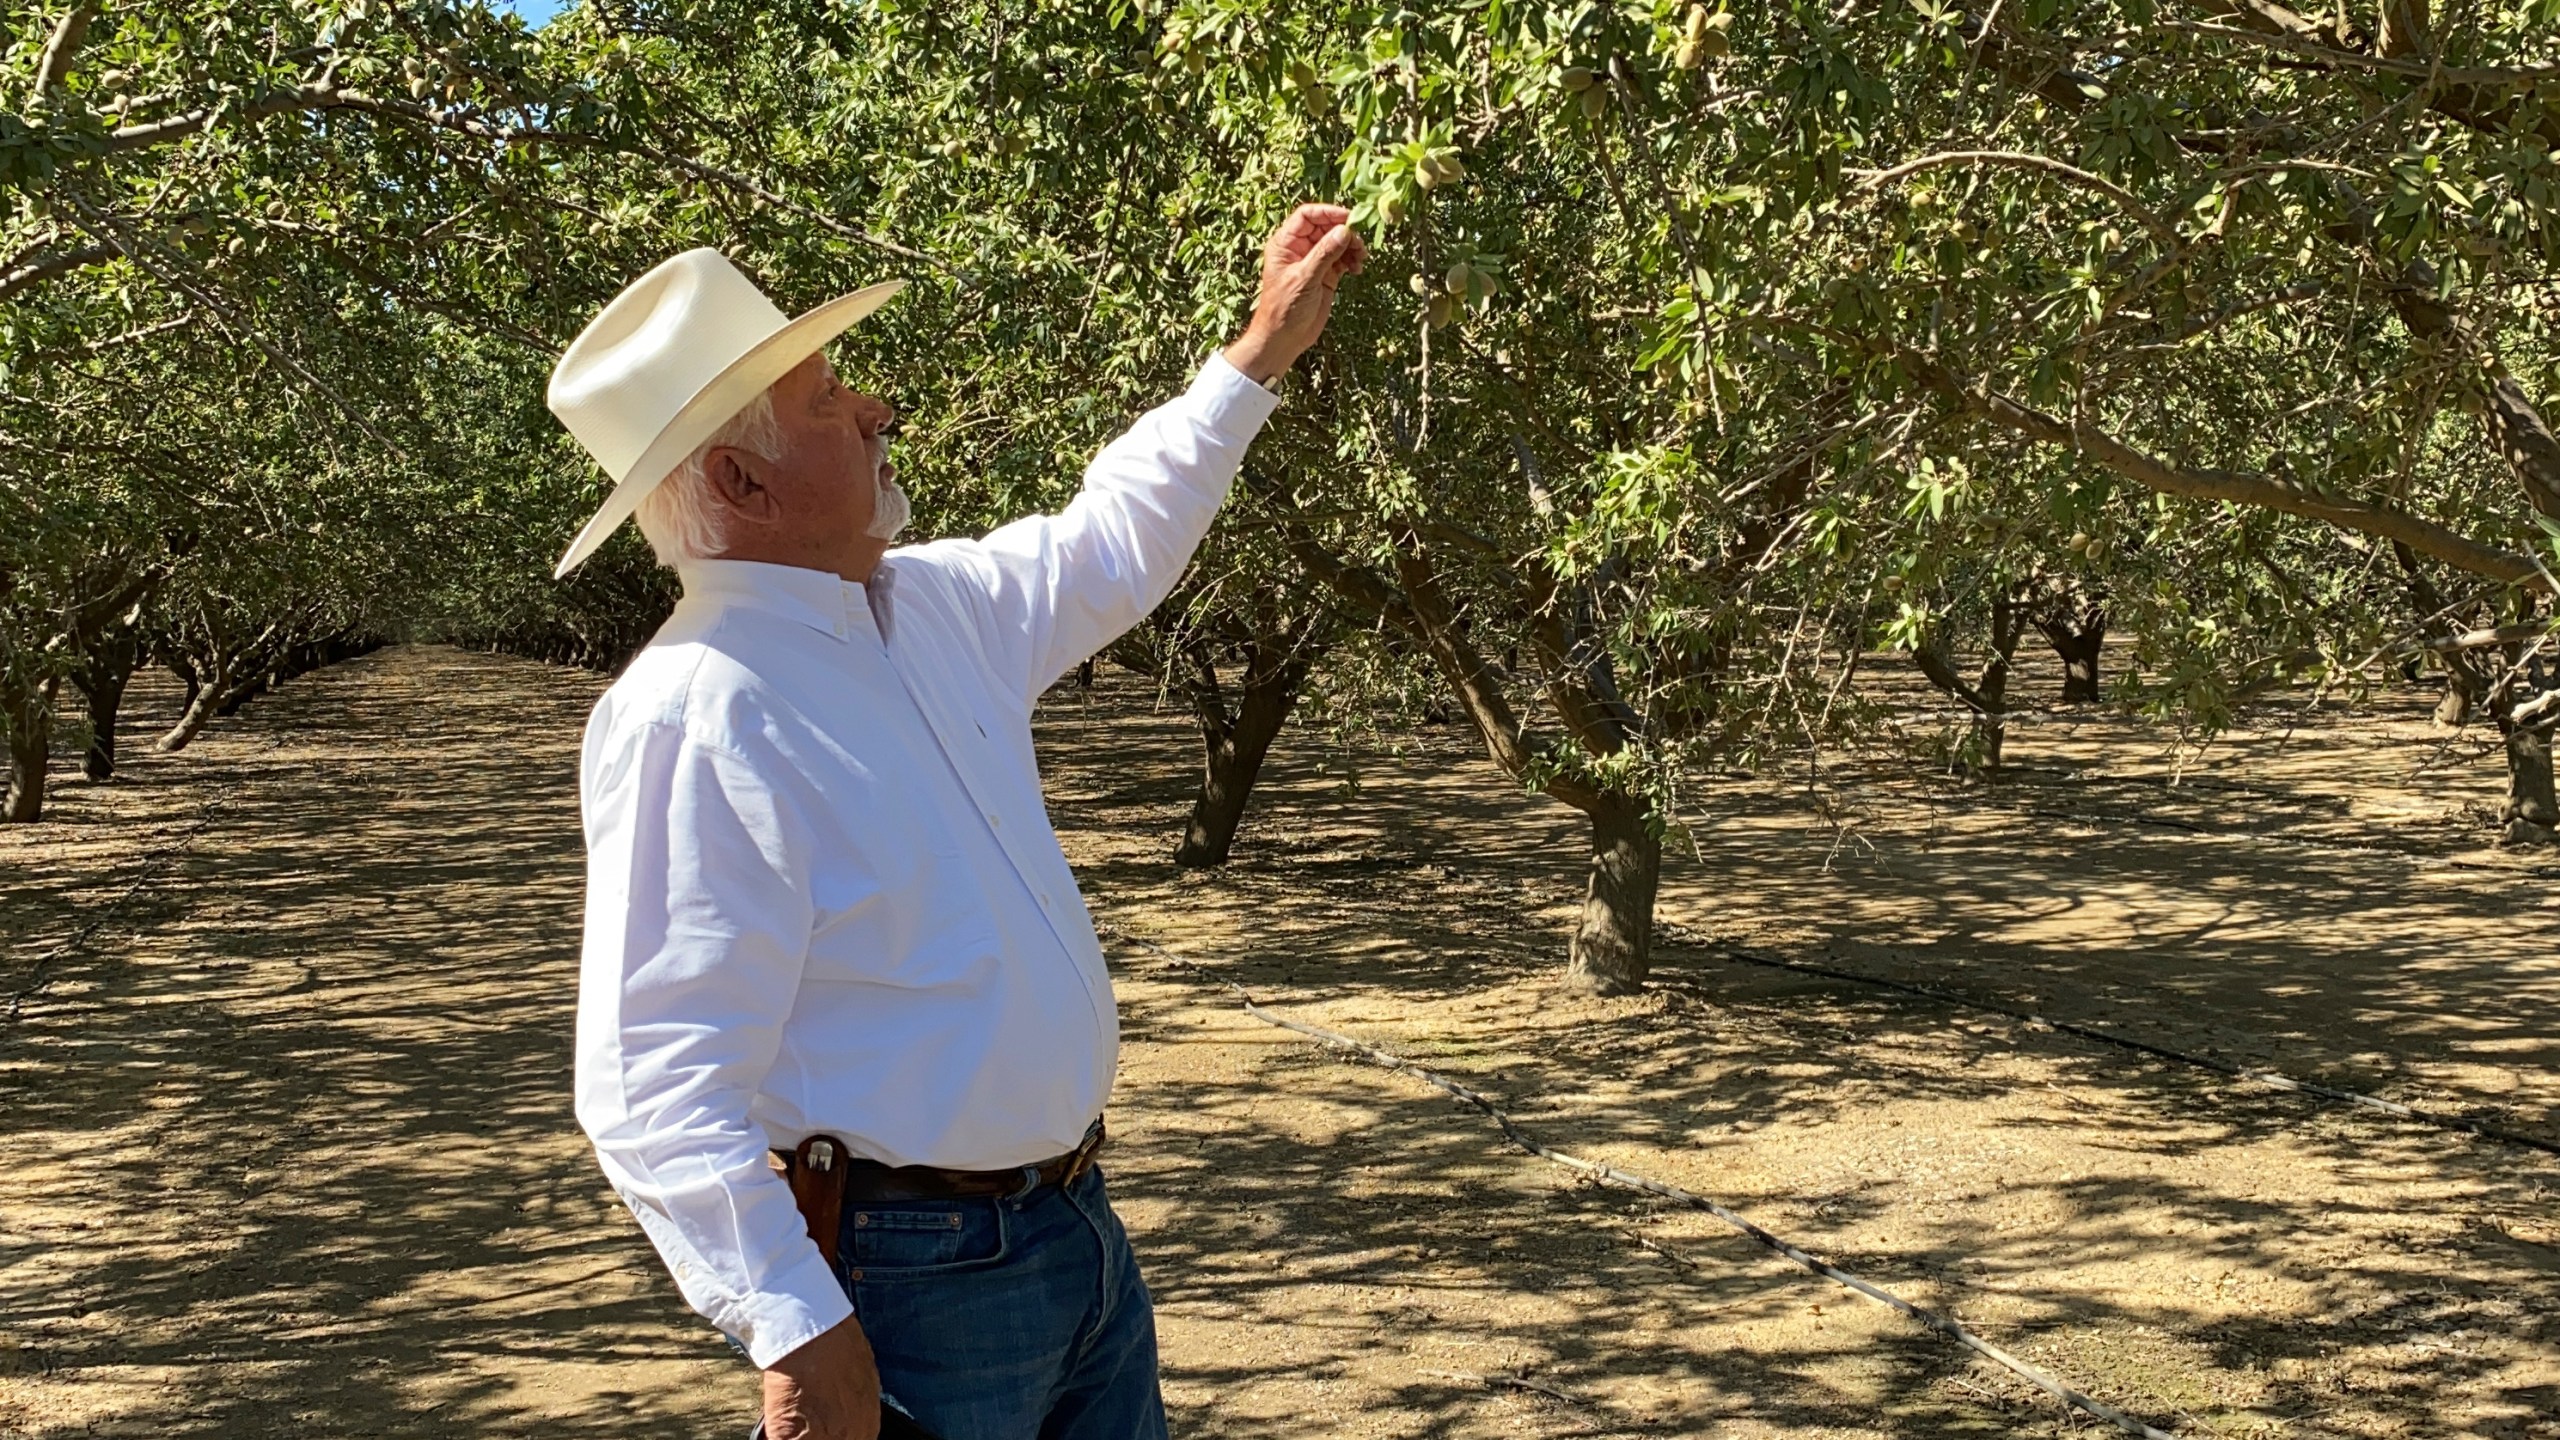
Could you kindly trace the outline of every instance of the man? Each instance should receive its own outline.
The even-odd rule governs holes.
[[[678,609],[595,708],[580,768],[589,875],[577,1032],[576,1111],[606,1170],[693,1304],[764,1368],[765,1431],[775,1440],[872,1440],[883,1392],[945,1440],[1121,1440],[1165,1434],[1150,1303],[1091,1157],[1116,1063],[1116,1014],[1100,950],[1043,806],[1028,720],[1045,687],[1159,604],[1207,531],[1246,447],[1278,402],[1269,387],[1324,330],[1338,283],[1366,258],[1342,208],[1308,205],[1294,212],[1267,244],[1253,320],[1189,388],[1102,451],[1064,512],[1018,520],[984,537],[890,550],[908,507],[884,456],[894,408],[839,382],[821,348],[895,293],[878,285],[788,321],[716,251],[690,251],[633,283],[570,345],[553,376],[549,404],[618,484],[559,565],[564,575],[631,514],[683,583]],[[850,1148],[836,1263],[822,1255],[769,1155],[823,1134]]]

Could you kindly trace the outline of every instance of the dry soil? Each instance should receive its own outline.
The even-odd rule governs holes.
[[[1097,916],[1245,984],[1275,1009],[1397,1050],[1500,1096],[1538,1139],[1703,1192],[2164,1428],[2196,1436],[2560,1437],[2560,1158],[2333,1106],[1949,1005],[1741,962],[1733,950],[1894,978],[2560,1139],[2560,898],[2552,859],[2489,848],[2496,765],[2427,726],[2424,696],[2390,695],[2357,709],[2274,706],[2199,754],[2130,721],[2057,719],[2020,732],[2006,782],[1965,786],[1883,763],[1700,780],[1662,904],[1678,932],[1641,997],[1568,999],[1553,987],[1579,865],[1571,813],[1505,786],[1452,730],[1349,756],[1289,735],[1229,869],[1205,876],[1169,868],[1193,773],[1186,722],[1110,676],[1093,693],[1053,692],[1039,722],[1053,814]],[[22,999],[0,1026],[0,1436],[738,1435],[752,1412],[755,1377],[679,1300],[590,1161],[567,1107],[579,878],[575,738],[599,677],[443,649],[397,649],[297,680],[172,758],[138,753],[115,783],[61,782],[48,823],[0,832],[0,982]],[[1408,1076],[1345,1061],[1249,1017],[1204,976],[1115,944],[1126,1038],[1109,1170],[1157,1298],[1177,1435],[1856,1437],[2089,1433],[2022,1382],[1695,1215],[1510,1151],[1485,1119]],[[145,689],[126,742],[137,752],[171,697]]]

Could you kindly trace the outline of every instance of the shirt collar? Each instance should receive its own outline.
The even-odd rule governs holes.
[[[864,584],[844,580],[833,572],[754,561],[706,559],[684,561],[677,569],[687,603],[760,610],[794,620],[841,639],[856,635],[879,637]]]

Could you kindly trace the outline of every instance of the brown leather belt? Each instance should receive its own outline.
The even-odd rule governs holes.
[[[842,1207],[847,1198],[860,1202],[981,1198],[1014,1194],[1044,1184],[1067,1185],[1091,1168],[1106,1139],[1104,1121],[1097,1116],[1077,1148],[1032,1165],[997,1171],[965,1171],[926,1166],[893,1167],[851,1156],[841,1141],[830,1135],[809,1135],[794,1151],[771,1150],[768,1162],[787,1179],[811,1237],[831,1266],[837,1262]]]

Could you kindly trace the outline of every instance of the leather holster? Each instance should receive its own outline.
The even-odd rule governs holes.
[[[841,1220],[850,1156],[842,1141],[824,1134],[806,1137],[793,1152],[771,1151],[772,1164],[785,1176],[810,1236],[831,1268],[838,1266]]]

